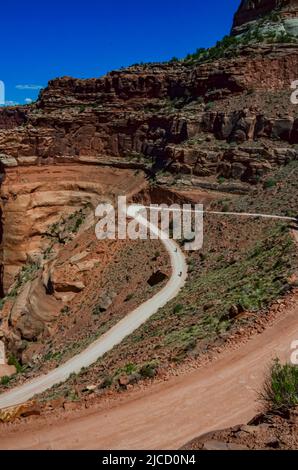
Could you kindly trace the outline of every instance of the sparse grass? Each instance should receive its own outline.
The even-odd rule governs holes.
[[[54,239],[58,242],[64,244],[68,242],[72,239],[74,234],[77,234],[86,217],[89,206],[89,204],[85,204],[85,206],[77,211],[71,214],[67,217],[61,217],[61,219],[50,226],[47,231],[46,236]],[[45,255],[50,256],[51,251]]]
[[[3,376],[1,379],[1,385],[5,386],[9,385],[10,381],[11,381],[12,377],[7,376]]]
[[[25,367],[20,364],[18,360],[15,356],[11,354],[8,359],[8,365],[13,366],[16,368],[17,373],[22,373],[25,369]]]
[[[29,281],[33,280],[37,273],[40,268],[40,267],[39,263],[31,261],[24,266],[23,266],[21,270],[18,274],[16,278],[15,282],[10,292],[7,297],[12,298],[16,297],[21,287],[23,286]],[[5,301],[5,299],[2,300]]]
[[[267,410],[275,412],[287,412],[289,409],[298,405],[298,368],[296,365],[288,364],[281,364],[279,360],[275,359],[266,378],[260,397],[261,401],[264,403]]]
[[[277,181],[275,179],[271,178],[270,178],[266,180],[265,180],[264,184],[264,188],[267,189],[269,189],[275,187],[277,185]]]
[[[243,47],[259,43],[271,44],[272,43],[296,43],[298,38],[285,32],[280,32],[270,31],[266,32],[261,28],[263,23],[261,21],[258,26],[252,28],[247,32],[239,36],[226,36],[221,40],[216,43],[216,45],[210,48],[198,48],[193,54],[188,54],[184,60],[185,63],[191,65],[197,63],[201,63],[216,60],[223,58],[229,58],[237,55]]]
[[[266,315],[267,310],[274,301],[291,289],[289,278],[297,269],[298,262],[296,249],[287,225],[276,221],[227,217],[206,215],[204,223],[204,246],[202,251],[187,254],[189,274],[184,287],[177,296],[128,337],[118,346],[101,358],[90,368],[77,378],[80,382],[89,383],[96,381],[101,384],[106,380],[106,386],[118,387],[117,374],[132,370],[137,371],[130,374],[140,376],[140,370],[145,364],[157,361],[161,368],[168,367],[170,363],[183,361],[188,356],[196,357],[210,350],[213,345],[220,345],[239,327],[245,327],[253,323],[256,318]],[[266,191],[261,183],[255,193],[212,203],[212,209],[220,211],[225,204],[229,204],[229,212],[258,212],[282,214],[297,209],[298,186],[297,179],[298,164],[296,162],[280,169],[269,176],[278,182],[284,182],[283,186],[277,183],[276,191]],[[66,382],[65,387],[73,387],[73,382]]]
[[[0,384],[5,387],[9,387],[14,382],[18,375],[23,373],[27,370],[27,366],[25,365],[21,365],[17,358],[12,354],[11,354],[8,359],[7,363],[9,364],[7,365],[14,366],[16,369],[16,373],[10,376],[5,376],[0,379]]]
[[[44,356],[43,360],[46,361],[50,361],[54,360],[59,361],[61,360],[62,354],[61,352],[49,352]]]

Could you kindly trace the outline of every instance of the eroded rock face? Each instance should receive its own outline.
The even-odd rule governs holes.
[[[263,16],[278,8],[282,5],[289,4],[289,3],[296,4],[296,0],[291,2],[287,0],[286,1],[282,0],[242,0],[234,19],[234,26],[240,26],[245,23],[258,19]]]
[[[282,44],[258,44],[241,48],[232,58],[223,58],[201,64],[185,62],[139,65],[111,73],[101,78],[83,80],[66,77],[52,80],[41,94],[37,103],[30,106],[5,109],[0,109],[0,151],[1,193],[0,260],[2,293],[6,294],[13,285],[16,275],[28,261],[35,263],[44,262],[51,238],[63,246],[73,237],[69,230],[56,232],[52,225],[88,204],[94,208],[101,199],[122,194],[130,195],[140,190],[144,180],[144,173],[140,178],[136,170],[151,172],[165,168],[173,173],[191,174],[204,187],[215,190],[214,183],[219,176],[235,179],[233,190],[238,191],[241,182],[255,183],[274,167],[285,164],[297,158],[298,122],[296,107],[290,104],[291,82],[297,78],[298,52],[296,44]],[[42,276],[25,286],[6,317],[11,325],[9,341],[18,352],[23,339],[33,340],[45,336],[62,304],[86,288],[85,275],[104,259],[98,253],[83,252],[64,260],[63,266],[43,266]],[[278,2],[274,0],[259,1],[243,1],[235,18],[233,34],[242,33],[247,25],[277,8],[282,17],[283,28],[287,24],[296,29],[297,1]],[[98,307],[103,311],[109,308],[113,297],[109,291]],[[161,276],[152,278],[152,285],[165,279]],[[53,304],[47,304],[47,296],[53,300]]]
[[[281,17],[285,22],[285,30],[289,29],[289,32],[298,34],[298,0],[242,0],[239,9],[235,15],[232,32],[236,34],[244,31],[247,24],[261,19],[269,15],[270,13],[275,12],[281,15]]]
[[[53,297],[47,294],[40,278],[38,278],[32,282],[28,282],[23,288],[15,302],[11,311],[9,322],[12,329],[19,333],[22,339],[33,341],[46,332],[48,324],[54,321],[59,314],[62,306],[62,304]]]
[[[5,178],[1,188],[2,198],[2,220],[3,236],[0,248],[0,263],[2,267],[2,284],[5,294],[13,283],[17,273],[29,260],[39,262],[38,255],[45,252],[53,242],[63,243],[63,234],[55,234],[54,225],[62,218],[66,218],[84,206],[90,205],[91,214],[103,197],[109,197],[113,200],[115,193],[125,194],[126,191],[130,192],[135,185],[142,184],[142,176],[136,177],[132,171],[126,170],[121,170],[77,164],[78,165],[39,166],[22,168],[20,172],[19,168],[6,168]],[[76,233],[75,220],[69,226],[65,235],[67,239]],[[80,222],[84,222],[83,218]]]
[[[4,342],[0,340],[0,365],[5,365],[6,363],[6,359],[5,346]]]
[[[85,290],[93,276],[94,271],[100,272],[107,266],[119,247],[118,241],[108,240],[98,244],[94,230],[95,219],[94,214],[95,207],[101,202],[116,203],[115,199],[118,194],[127,194],[128,199],[147,184],[141,172],[89,165],[68,165],[48,166],[12,168],[7,168],[2,189],[2,220],[4,231],[1,247],[2,278],[4,293],[8,294],[0,313],[0,336],[8,351],[25,362],[34,362],[39,360],[39,347],[42,342],[54,336],[60,316],[67,313],[68,303]],[[28,341],[32,347],[24,349]],[[79,252],[81,242],[84,247]]]
[[[2,165],[7,168],[37,165],[50,165],[54,163],[105,164],[120,168],[144,169],[153,164],[159,167],[170,166],[179,162],[178,146],[186,143],[191,139],[205,139],[210,134],[211,138],[239,144],[264,138],[281,140],[289,144],[297,143],[297,119],[294,108],[290,103],[290,84],[295,79],[298,68],[298,53],[296,44],[251,46],[237,57],[228,60],[222,59],[212,63],[190,66],[183,64],[155,64],[134,67],[109,74],[103,78],[83,80],[66,77],[51,81],[36,105],[22,109],[0,111],[0,150]],[[273,93],[272,102],[288,89],[287,110],[280,109],[279,104],[265,107],[261,99],[256,105],[243,106],[240,99],[236,109],[226,109],[226,100],[244,96],[248,104],[250,94]],[[214,155],[210,153],[207,168],[204,162],[200,163],[199,173],[217,175],[221,166],[214,164]],[[187,163],[190,171],[195,170],[190,157]],[[207,152],[211,147],[207,142],[202,150]],[[182,108],[175,106],[181,102]]]

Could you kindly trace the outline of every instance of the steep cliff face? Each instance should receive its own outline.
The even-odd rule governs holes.
[[[290,31],[294,29],[298,28],[297,20],[298,12],[298,0],[242,0],[239,8],[234,17],[233,32],[236,34],[244,31],[249,23],[258,21],[265,17],[270,21],[277,22],[278,18],[284,21],[285,29]]]
[[[297,143],[297,128],[296,107],[290,103],[290,84],[296,77],[298,59],[297,46],[289,44],[246,48],[242,55],[233,59],[221,59],[211,63],[190,66],[183,63],[150,65],[130,68],[122,71],[113,72],[102,78],[89,80],[80,80],[66,77],[52,81],[42,94],[37,104],[26,109],[0,112],[0,155],[2,163],[8,166],[69,160],[83,160],[87,158],[109,164],[115,159],[122,165],[145,168],[155,160],[161,165],[173,165],[184,160],[173,155],[173,147],[183,144],[187,151],[189,139],[205,139],[210,137],[214,146],[218,141],[235,142],[250,142],[261,138],[276,139],[288,143]],[[217,175],[220,171],[221,162],[226,159],[220,151],[216,162],[212,161],[212,174]],[[190,165],[188,172],[192,169],[201,174],[206,174],[206,162],[202,162],[199,170]],[[202,142],[200,150],[208,150],[213,145]]]
[[[7,168],[2,186],[2,216],[3,236],[0,248],[1,280],[4,298],[1,303],[0,314],[0,337],[10,352],[20,357],[24,349],[24,340],[32,343],[34,352],[37,340],[42,344],[47,338],[55,336],[58,322],[67,312],[71,301],[77,302],[76,296],[82,297],[78,309],[80,317],[86,312],[86,299],[91,300],[99,288],[94,275],[100,273],[121,250],[118,240],[97,240],[94,231],[94,212],[98,203],[109,201],[115,204],[117,195],[127,194],[128,198],[141,190],[146,184],[142,173],[129,170],[122,170],[85,164],[58,164],[54,165],[31,166]],[[113,289],[109,286],[108,292],[113,300]]]
[[[202,63],[185,61],[156,64],[137,65],[123,70],[112,72],[101,78],[83,80],[67,77],[52,80],[34,105],[0,110],[0,168],[4,182],[2,189],[2,221],[6,229],[11,222],[16,234],[5,231],[2,244],[2,262],[6,267],[2,278],[6,292],[11,284],[17,269],[25,262],[28,236],[33,250],[40,234],[34,224],[39,222],[36,211],[38,203],[33,212],[32,200],[57,178],[61,169],[69,176],[67,165],[75,165],[76,174],[68,185],[76,188],[81,178],[82,198],[86,195],[84,185],[90,177],[81,169],[83,165],[105,165],[120,169],[141,169],[152,175],[158,170],[166,170],[175,174],[185,174],[209,179],[230,178],[255,184],[271,169],[297,158],[298,128],[297,107],[290,102],[291,82],[297,79],[298,61],[297,43],[258,43],[239,44],[234,54],[206,60]],[[297,1],[279,2],[278,1],[242,2],[233,26],[240,27],[277,8],[292,20],[297,13]],[[52,181],[38,181],[38,188],[27,190],[28,167],[54,168],[55,164],[62,165],[57,173],[49,171]],[[26,225],[19,224],[17,217],[19,206],[26,215]],[[64,191],[65,181],[58,181],[53,191]],[[32,213],[38,222],[30,223]]]
[[[66,218],[87,205],[94,210],[98,203],[107,197],[113,199],[113,194],[119,191],[120,194],[130,192],[132,187],[138,189],[142,182],[141,176],[136,176],[133,171],[104,168],[91,165],[67,164],[54,166],[46,165],[40,166],[28,166],[20,172],[18,168],[8,168],[1,188],[2,204],[2,223],[3,235],[0,247],[0,262],[3,266],[1,283],[5,293],[7,293],[21,267],[26,264],[39,263],[42,256],[48,250],[55,238],[55,234],[51,232],[51,228],[62,218]]]
[[[226,46],[232,41],[234,49],[229,51],[216,45],[216,54],[201,60],[172,61],[168,63],[137,65],[110,73],[103,77],[86,80],[65,77],[50,81],[36,103],[29,106],[0,109],[0,124],[1,224],[0,229],[0,294],[7,295],[0,319],[6,327],[5,335],[10,351],[20,352],[23,339],[32,341],[47,334],[47,322],[53,325],[72,295],[83,291],[91,282],[84,272],[110,260],[90,248],[91,239],[86,240],[85,258],[80,267],[73,267],[72,252],[68,253],[69,259],[60,260],[69,236],[65,227],[65,219],[71,224],[72,235],[76,235],[76,213],[87,205],[92,213],[97,203],[108,196],[112,198],[119,194],[137,195],[142,201],[143,195],[138,193],[145,183],[145,173],[150,176],[170,174],[174,185],[177,176],[185,178],[188,185],[197,184],[197,188],[217,188],[220,180],[232,180],[233,188],[240,192],[261,181],[269,171],[298,158],[298,107],[290,102],[291,83],[298,78],[298,44],[282,35],[282,42],[259,41],[257,36],[250,35],[250,40],[238,43],[237,37],[228,38]],[[295,31],[298,0],[285,2],[265,1],[243,1],[235,18],[233,33],[237,35],[276,9],[282,15],[273,27],[278,31],[291,21]],[[57,225],[62,221],[63,230],[57,234]],[[55,257],[55,269],[48,258]],[[164,200],[169,194],[161,191]]]

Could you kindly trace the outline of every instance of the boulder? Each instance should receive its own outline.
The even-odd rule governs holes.
[[[205,442],[204,442],[203,446],[203,450],[213,451],[216,450],[220,451],[239,450],[248,450],[248,447],[247,447],[243,445],[231,443],[227,443],[222,441],[214,440],[213,439]]]
[[[7,408],[2,410],[0,410],[0,422],[9,423],[7,422],[12,422],[18,418],[23,418],[34,415],[39,415],[41,410],[40,405],[34,401],[31,401],[26,403],[12,407]]]
[[[164,273],[163,272],[159,270],[155,272],[154,272],[147,281],[148,284],[152,287],[162,282],[169,277]]]
[[[13,157],[5,154],[0,154],[0,161],[4,167],[16,167],[18,166],[18,162],[17,162],[16,158]]]
[[[294,118],[290,117],[286,118],[280,119],[275,119],[273,122],[271,137],[274,139],[278,138],[279,139],[286,141],[290,141],[290,138],[293,126],[294,120]]]
[[[95,308],[96,312],[103,312],[107,310],[112,304],[117,294],[115,292],[111,291],[109,292],[104,292],[100,297],[97,302],[97,304]]]
[[[12,365],[2,364],[0,366],[0,378],[5,377],[10,377],[13,375],[17,372],[15,366]]]
[[[129,383],[129,377],[126,375],[121,375],[118,380],[119,385],[123,387],[127,387],[127,386]]]
[[[77,263],[88,256],[89,254],[89,252],[85,250],[85,251],[80,252],[72,256],[69,261],[70,264],[74,264]]]
[[[54,288],[55,292],[69,293],[67,292],[76,293],[80,292],[85,288],[85,284],[81,281],[75,281],[70,279],[56,280],[55,281],[55,277],[54,276],[52,280]]]
[[[35,340],[41,335],[47,333],[47,323],[55,320],[60,313],[61,307],[61,303],[52,296],[47,294],[46,290],[40,277],[31,282],[30,281],[25,284],[15,301],[11,310],[9,322],[13,329],[22,338],[30,341]]]
[[[75,264],[79,272],[90,271],[100,262],[100,260],[95,258],[96,259],[91,259],[87,261],[83,261]]]

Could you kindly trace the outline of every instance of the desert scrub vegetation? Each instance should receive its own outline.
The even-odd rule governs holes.
[[[40,268],[40,264],[37,262],[33,261],[29,262],[24,266],[22,268],[18,275],[17,275],[15,283],[11,292],[10,295],[13,295],[14,291],[16,294],[20,288],[29,281],[33,279]]]
[[[297,217],[298,197],[298,161],[291,161],[284,166],[267,174],[263,180],[260,180],[254,192],[254,198],[250,195],[244,195],[237,201],[229,199],[229,210],[233,211],[262,213]],[[210,207],[217,208],[217,202]]]
[[[199,48],[193,53],[187,55],[183,61],[186,65],[190,65],[198,63],[202,63],[223,58],[229,58],[234,56],[241,51],[242,48],[249,45],[253,45],[259,43],[269,44],[276,43],[297,43],[297,38],[283,31],[276,32],[274,29],[266,31],[262,30],[262,24],[238,36],[226,36],[221,40],[216,43],[216,45],[210,48]]]
[[[150,361],[139,364],[128,363],[110,373],[105,372],[101,375],[100,380],[96,382],[95,390],[99,392],[112,387],[120,390],[131,384],[135,384],[144,379],[153,379],[157,373],[159,365],[157,361]],[[56,385],[42,395],[41,401],[53,400],[63,396],[66,401],[76,401],[80,399],[78,389],[80,389],[82,394],[88,392],[88,374],[88,369],[83,368],[79,374],[71,374],[67,382]],[[82,380],[86,384],[82,386]]]
[[[40,262],[30,261],[25,265],[23,266],[17,275],[14,283],[11,289],[7,295],[0,300],[0,311],[4,308],[5,302],[9,299],[15,299],[19,293],[21,288],[29,281],[32,281],[36,276],[40,268]]]
[[[205,260],[197,259],[197,264],[193,260],[188,282],[176,300],[180,302],[171,309],[165,308],[148,322],[144,329],[154,335],[154,328],[149,326],[163,317],[168,319],[168,327],[164,329],[157,328],[155,335],[164,339],[159,347],[171,350],[171,355],[178,360],[182,360],[186,353],[196,348],[200,340],[212,340],[229,330],[235,321],[235,317],[244,312],[252,313],[268,307],[272,301],[290,289],[287,279],[290,273],[291,254],[294,249],[294,243],[283,225],[273,228],[268,232],[266,239],[256,244],[238,259],[222,255],[215,258],[212,252],[207,255]]]
[[[265,406],[266,411],[283,413],[298,405],[298,369],[297,365],[289,364],[281,364],[279,360],[275,359],[271,365],[263,386],[263,388],[260,394],[260,400]]]
[[[265,314],[268,306],[289,289],[288,278],[292,272],[292,264],[297,261],[296,251],[287,228],[283,225],[272,224],[266,227],[257,221],[253,221],[252,226],[242,221],[231,235],[232,242],[238,231],[252,233],[257,239],[244,246],[240,253],[230,251],[226,246],[224,254],[219,246],[221,234],[212,227],[204,255],[198,252],[188,256],[192,261],[192,269],[185,286],[176,298],[161,309],[143,325],[120,344],[93,365],[77,376],[76,383],[87,385],[96,382],[100,388],[119,388],[119,378],[125,375],[125,383],[135,383],[139,380],[152,376],[156,373],[157,368],[153,370],[145,364],[158,364],[158,368],[167,368],[170,363],[183,361],[188,357],[203,354],[214,344],[219,344],[240,326],[244,327],[260,315]],[[61,393],[68,388],[76,384],[72,381],[61,386]],[[48,397],[46,392],[43,397]]]
[[[109,372],[109,387],[116,386],[113,378],[117,372],[128,364],[134,364],[134,368],[139,369],[144,363],[159,362],[158,370],[166,369],[175,362],[181,362],[190,357],[196,357],[208,352],[214,345],[219,346],[240,328],[245,328],[261,317],[265,317],[271,304],[292,289],[292,275],[298,271],[298,254],[288,224],[275,221],[220,215],[216,216],[206,215],[204,221],[204,244],[202,250],[187,254],[188,276],[184,287],[177,296],[116,347],[77,377],[80,384],[101,383]],[[284,214],[289,211],[297,211],[298,197],[298,162],[293,162],[267,176],[277,181],[274,187],[265,188],[261,182],[253,193],[235,198],[227,198],[213,203],[211,208],[221,212],[226,204],[231,212],[269,213]]]
[[[19,374],[23,373],[28,368],[25,366],[20,364],[20,363],[16,357],[12,354],[9,357],[7,362],[9,366],[14,366],[16,370],[15,374],[11,376],[3,376],[0,380],[0,384],[5,387],[9,387],[10,383],[15,380],[16,376]]]
[[[56,222],[49,227],[45,235],[46,237],[54,240],[61,244],[64,244],[72,240],[74,236],[79,230],[81,226],[84,222],[86,218],[88,211],[90,207],[89,204],[85,204],[84,207],[78,210],[71,214],[67,217],[62,217]]]

